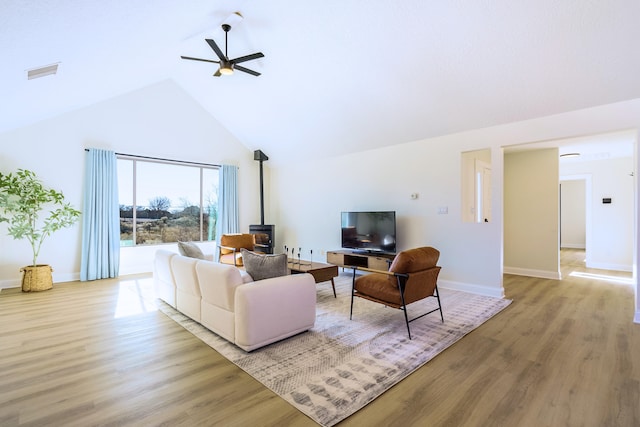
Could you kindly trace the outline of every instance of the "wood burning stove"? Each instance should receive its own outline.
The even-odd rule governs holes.
[[[269,159],[261,150],[256,150],[254,153],[254,160],[259,161],[260,165],[259,176],[260,174],[260,205],[261,223],[258,225],[249,225],[249,233],[255,235],[256,245],[256,250],[269,254],[274,254],[275,230],[275,225],[264,225],[264,204],[263,181],[263,162]]]
[[[249,233],[254,235],[256,243],[255,246],[257,251],[269,254],[274,254],[274,233],[275,225],[266,225],[262,224],[260,225],[249,225]]]

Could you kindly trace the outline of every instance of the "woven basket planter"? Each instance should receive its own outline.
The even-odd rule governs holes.
[[[42,291],[51,289],[53,287],[52,274],[53,269],[48,265],[37,265],[33,266],[28,266],[21,268],[20,272],[24,272],[22,282],[22,292]]]

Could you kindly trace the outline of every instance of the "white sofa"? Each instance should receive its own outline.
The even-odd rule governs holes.
[[[311,274],[297,274],[255,281],[245,271],[231,265],[222,264],[211,261],[186,257],[164,249],[156,251],[154,262],[154,280],[157,296],[176,309],[246,351],[250,351],[310,329],[314,326],[316,314],[316,284]]]

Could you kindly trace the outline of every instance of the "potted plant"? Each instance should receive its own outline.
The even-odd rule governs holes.
[[[31,245],[33,253],[32,264],[21,269],[24,273],[22,281],[22,290],[26,292],[52,289],[52,268],[48,265],[38,265],[37,260],[43,241],[49,236],[56,231],[73,225],[80,218],[80,212],[64,201],[63,193],[52,189],[46,188],[33,171],[19,169],[14,173],[4,174],[0,171],[0,222],[8,223],[7,230],[9,235],[16,239],[27,239]],[[44,209],[51,207],[47,214]]]

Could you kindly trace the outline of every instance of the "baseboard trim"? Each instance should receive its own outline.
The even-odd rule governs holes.
[[[80,273],[76,273],[56,274],[55,271],[52,275],[53,284],[64,282],[80,281]],[[5,289],[18,288],[22,286],[22,278],[18,279],[12,280],[6,280],[0,281],[0,290]]]
[[[584,243],[564,243],[561,246],[561,250],[562,248],[573,249],[586,249],[586,247]]]
[[[438,279],[438,285],[440,288],[461,291],[481,295],[494,297],[501,298],[505,298],[504,291],[504,287],[498,288],[484,285],[474,284]]]
[[[0,281],[0,290],[3,289],[9,289],[14,288],[21,287],[21,280],[2,280],[4,281]]]
[[[518,275],[523,276],[542,278],[546,279],[561,280],[561,274],[558,270],[557,272],[551,271],[519,268],[517,267],[510,267],[504,266],[502,271],[506,274]]]
[[[80,274],[79,272],[75,273],[57,274],[54,271],[53,276],[53,283],[68,282],[76,281],[80,281]]]
[[[618,271],[631,272],[633,271],[633,267],[631,265],[617,264],[606,263],[594,262],[590,262],[585,266],[588,268],[608,270]]]

